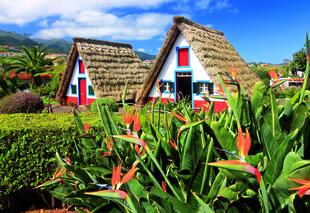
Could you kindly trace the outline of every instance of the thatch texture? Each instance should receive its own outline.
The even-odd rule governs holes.
[[[238,66],[239,72],[236,80],[241,84],[242,88],[246,89],[250,95],[252,86],[260,79],[256,75],[248,66],[233,47],[224,36],[222,32],[211,29],[193,22],[183,17],[174,17],[174,23],[168,32],[164,43],[153,67],[146,78],[138,97],[136,101],[141,104],[145,101],[162,68],[175,41],[180,32],[187,41],[198,59],[214,83],[219,84],[217,75],[221,76],[224,80],[228,77],[223,73],[228,72],[229,68]]]
[[[69,57],[68,65],[56,97],[59,102],[63,103],[66,95],[66,92],[69,86],[71,78],[78,55],[80,54],[83,60],[97,98],[101,97],[114,99],[116,101],[121,101],[121,97],[123,93],[126,83],[129,83],[127,88],[128,94],[125,100],[130,101],[135,100],[137,91],[139,91],[147,73],[149,70],[143,66],[142,62],[132,49],[131,45],[104,41],[94,40],[79,38],[75,38]]]

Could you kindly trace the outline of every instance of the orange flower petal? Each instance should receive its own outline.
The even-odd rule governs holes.
[[[175,149],[177,150],[178,149],[176,144],[174,140],[172,138],[169,142],[170,146]]]
[[[90,128],[90,124],[86,122],[84,124],[84,129],[86,133],[88,132]]]
[[[140,122],[139,118],[137,114],[136,113],[133,117],[134,125],[133,127],[135,132],[138,132],[141,128]]]
[[[239,155],[244,159],[247,156],[251,146],[251,140],[248,130],[246,130],[246,136],[245,138],[241,129],[238,129],[237,143],[237,147],[239,151]]]
[[[297,183],[302,184],[302,185],[298,187],[291,188],[288,190],[296,190],[299,196],[302,197],[307,193],[307,195],[309,191],[310,193],[310,181],[308,180],[303,179],[289,178],[291,180]]]
[[[171,113],[179,120],[183,122],[187,123],[186,117],[185,119],[183,116],[179,115],[174,112]]]
[[[111,143],[110,139],[106,139],[106,146],[109,151],[110,151],[114,148],[113,147]]]
[[[116,166],[118,167],[113,167],[112,172],[112,178],[111,183],[113,188],[120,182],[121,178],[121,165]]]
[[[138,163],[134,163],[132,167],[124,176],[122,180],[123,185],[124,184],[128,182],[135,176],[135,172],[138,170],[136,168],[137,164]]]
[[[161,185],[164,192],[167,192],[167,189],[165,181],[162,181]]]

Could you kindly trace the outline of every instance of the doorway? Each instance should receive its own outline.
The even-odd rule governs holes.
[[[78,83],[79,81],[79,105],[84,105],[88,104],[85,102],[87,101],[86,94],[86,79],[84,78],[79,78],[78,81],[79,79]]]
[[[191,72],[176,72],[176,100],[178,101],[186,99],[192,103],[192,76]]]

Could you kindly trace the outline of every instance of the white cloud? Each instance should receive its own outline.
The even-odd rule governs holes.
[[[209,12],[213,12],[215,10],[220,10],[225,9],[231,7],[229,0],[197,0],[195,4],[198,9],[207,10]]]
[[[147,50],[143,48],[138,48],[137,50],[141,52],[145,52]]]
[[[111,37],[112,39],[131,40],[141,40],[150,39],[158,35],[164,35],[166,27],[171,24],[173,16],[168,14],[152,13],[134,14],[122,16],[118,16],[108,13],[97,11],[84,11],[69,18],[67,17],[62,17],[58,20],[54,22],[47,28],[43,29],[36,33],[33,37],[38,38],[50,39],[51,38],[60,38],[68,36],[71,37]]]
[[[49,24],[47,20],[45,19],[43,20],[42,20],[37,24],[41,27],[48,27]]]
[[[51,1],[43,0],[0,0],[0,23],[11,24],[16,24],[21,25],[47,17],[58,16],[62,17],[69,18],[84,11],[90,11],[94,10],[105,11],[116,8],[124,8],[133,7],[137,8],[146,9],[158,6],[172,0],[154,0],[150,1],[132,0],[55,0]]]

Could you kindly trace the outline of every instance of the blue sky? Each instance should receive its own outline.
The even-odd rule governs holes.
[[[76,36],[118,41],[132,44],[134,48],[152,54],[156,54],[161,46],[166,33],[172,23],[172,17],[176,15],[183,15],[199,23],[224,32],[227,38],[247,62],[260,61],[274,63],[281,63],[283,59],[290,58],[292,54],[303,46],[306,32],[310,32],[310,0],[205,0],[198,0],[194,1],[186,0],[52,0],[48,1],[44,0],[0,0],[0,29],[22,33],[30,34],[35,38],[63,38],[69,40]]]

